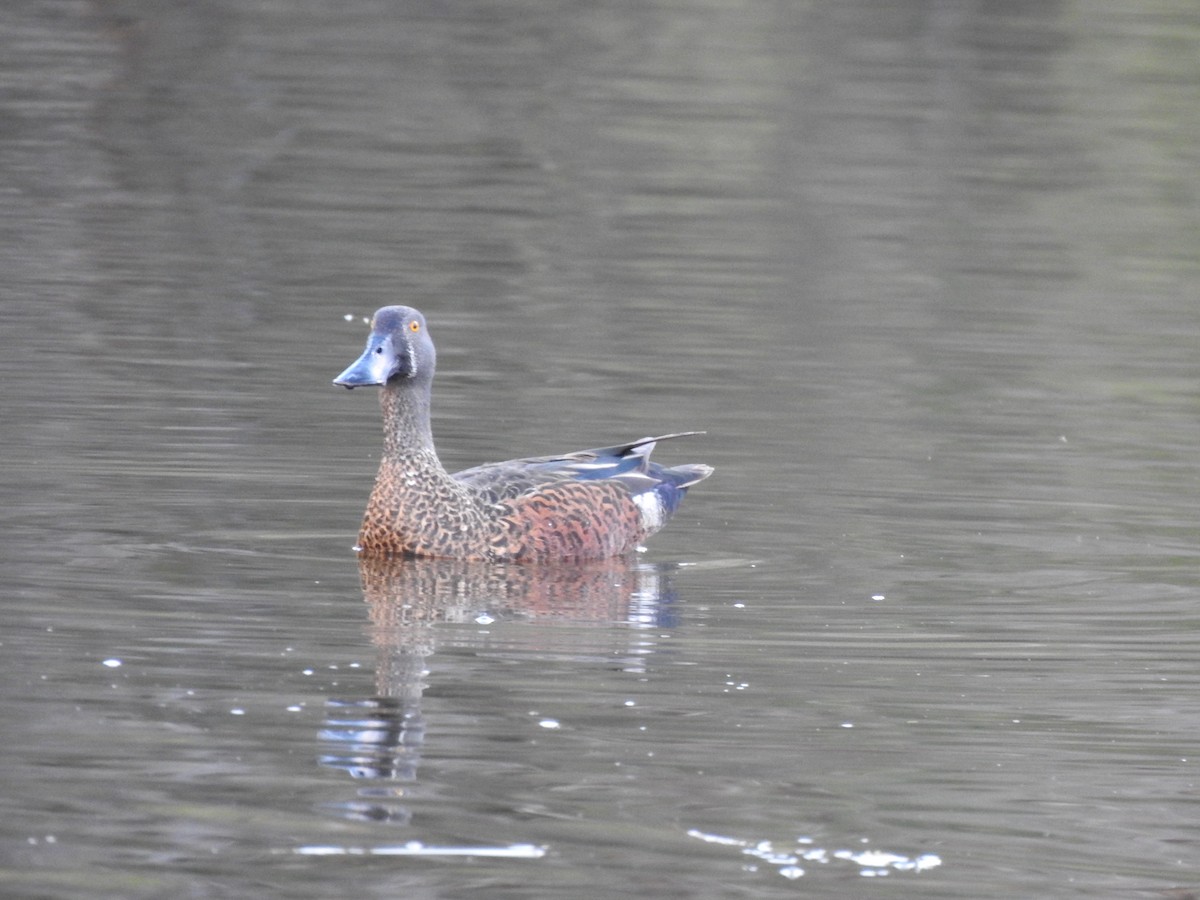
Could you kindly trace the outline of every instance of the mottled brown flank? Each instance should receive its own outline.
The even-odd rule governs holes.
[[[519,496],[497,502],[448,476],[432,456],[414,456],[401,461],[383,458],[357,541],[364,557],[379,558],[406,556],[491,560],[599,559],[633,550],[646,535],[638,509],[625,486],[617,482],[596,481],[586,482],[562,481],[536,487]]]
[[[617,482],[601,481],[582,482],[566,481],[545,486],[510,502],[511,513],[504,518],[511,526],[503,547],[509,558],[521,560],[562,558],[593,559],[611,556],[633,550],[646,535],[639,511],[625,486]]]

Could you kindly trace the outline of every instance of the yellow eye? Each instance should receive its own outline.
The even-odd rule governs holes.
[[[409,330],[415,333],[420,331],[421,327],[420,323],[415,320],[409,323]]]

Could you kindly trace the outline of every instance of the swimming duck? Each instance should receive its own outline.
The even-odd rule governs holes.
[[[494,561],[538,561],[603,558],[627,553],[667,523],[689,487],[708,477],[714,469],[701,463],[664,467],[648,459],[657,442],[697,432],[647,437],[629,443],[553,456],[489,463],[450,475],[440,462],[431,436],[430,409],[436,352],[423,314],[407,306],[387,306],[374,313],[364,353],[332,382],[343,387],[379,386],[384,428],[383,454],[358,538],[359,555],[377,558],[408,556]]]

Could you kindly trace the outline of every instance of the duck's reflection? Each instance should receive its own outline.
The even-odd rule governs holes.
[[[426,732],[420,701],[428,676],[427,659],[435,650],[438,623],[491,622],[501,618],[605,626],[637,626],[660,629],[675,625],[675,599],[670,576],[673,567],[650,566],[626,558],[574,564],[491,564],[446,560],[407,559],[388,561],[360,560],[361,585],[371,620],[370,635],[376,649],[375,696],[330,701],[321,737],[326,749],[320,764],[344,770],[354,778],[373,782],[360,787],[356,800],[336,806],[339,814],[352,819],[408,823],[411,814],[403,804],[405,785],[415,782]],[[645,642],[633,634],[629,665],[638,667],[648,650]]]

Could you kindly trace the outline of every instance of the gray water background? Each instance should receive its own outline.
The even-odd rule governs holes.
[[[0,895],[15,897],[1187,897],[1200,889],[1200,11],[1186,2],[478,2],[17,0],[0,8],[0,597]],[[663,461],[705,461],[718,469],[633,565],[608,569],[486,570],[434,564],[362,574],[350,549],[379,454],[376,398],[328,384],[361,349],[366,315],[394,301],[420,306],[440,347],[434,429],[450,468],[694,428],[708,433],[660,447]]]

